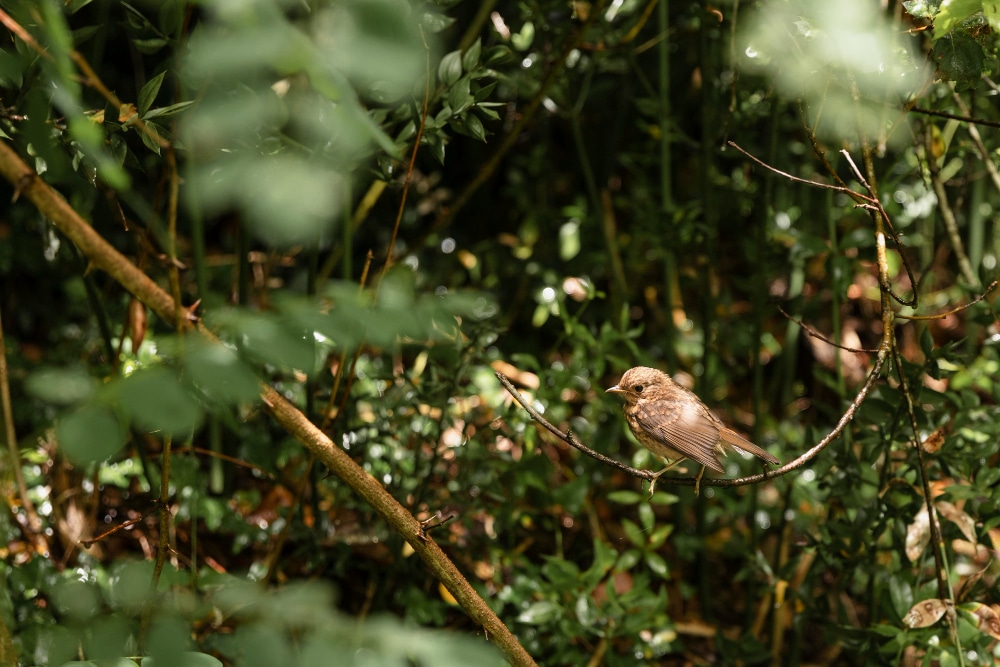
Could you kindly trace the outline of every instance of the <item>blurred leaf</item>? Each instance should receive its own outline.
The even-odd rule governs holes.
[[[69,367],[65,368],[42,368],[29,375],[26,381],[26,389],[32,394],[41,400],[56,404],[67,405],[81,402],[90,398],[94,393],[97,386],[96,380],[89,375],[84,368]]]
[[[70,461],[79,464],[104,460],[116,453],[125,443],[125,431],[112,411],[104,407],[96,405],[88,405],[59,419],[56,425],[56,436],[63,452]]]
[[[934,28],[933,35],[936,41],[946,37],[950,37],[949,33],[960,23],[971,15],[984,9],[984,0],[946,0],[940,4],[939,12],[934,16]]]
[[[347,180],[340,174],[320,164],[313,164],[290,155],[276,155],[265,158],[248,160],[234,156],[230,159],[217,162],[193,173],[190,184],[198,190],[197,197],[209,213],[221,213],[231,206],[239,208],[253,231],[269,243],[280,246],[302,243],[315,243],[332,233],[334,223],[342,211],[348,190]]]
[[[647,552],[645,555],[646,564],[652,571],[660,577],[665,579],[669,577],[669,568],[665,560],[658,554],[654,552]]]
[[[910,58],[901,37],[875,5],[863,0],[846,0],[838,3],[814,2],[807,3],[775,2],[762,6],[752,19],[744,54],[746,67],[770,74],[784,93],[792,98],[804,96],[811,106],[824,109],[817,130],[823,136],[854,138],[860,132],[876,136],[883,127],[883,99],[903,99],[922,88],[929,74]]]
[[[296,326],[294,321],[286,321],[272,313],[254,313],[233,309],[226,309],[212,314],[212,321],[224,327],[238,337],[242,342],[241,348],[258,360],[283,369],[303,371],[310,374],[313,370],[316,362],[313,342],[308,337],[308,332]],[[244,373],[233,368],[236,374],[245,377]],[[233,392],[238,388],[232,386]],[[242,386],[239,392],[245,391]],[[233,379],[239,379],[234,375]]]
[[[141,663],[141,667],[156,667],[161,664],[170,665],[183,665],[183,667],[222,667],[223,663],[213,656],[203,653],[189,651],[179,653],[176,660],[165,660],[161,659],[158,663],[156,656],[147,657],[142,659]]]
[[[363,89],[377,81],[385,88],[394,88],[399,96],[409,91],[416,81],[423,82],[423,66],[426,55],[420,33],[410,15],[411,11],[409,3],[398,0],[366,0],[365,2],[337,3],[322,10],[314,21],[315,31],[314,38],[321,50],[320,64],[328,62]]]
[[[256,401],[259,397],[259,380],[249,367],[241,361],[235,351],[222,344],[215,344],[192,337],[188,338],[188,346],[184,357],[185,371],[192,383],[222,402],[236,404]]]
[[[616,490],[606,495],[606,498],[612,502],[628,505],[636,504],[642,501],[643,495],[637,492],[630,490]]]
[[[570,221],[565,223],[560,227],[559,234],[560,246],[559,251],[560,259],[567,261],[575,257],[579,254],[581,247],[579,231],[579,223],[576,221]]]
[[[540,601],[532,604],[519,614],[517,618],[518,622],[525,623],[531,625],[539,625],[551,622],[561,615],[561,608],[553,602],[547,601]]]
[[[201,424],[202,411],[199,405],[182,385],[174,372],[161,367],[155,367],[136,371],[118,383],[114,390],[119,402],[143,429],[154,432],[161,432],[165,435],[183,437],[188,435]]]

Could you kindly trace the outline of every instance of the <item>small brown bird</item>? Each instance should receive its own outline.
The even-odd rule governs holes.
[[[703,466],[695,487],[696,496],[705,465],[718,472],[725,472],[720,458],[726,455],[727,446],[750,453],[772,464],[781,465],[779,460],[724,425],[718,417],[692,392],[676,383],[665,373],[650,367],[634,367],[625,372],[618,384],[606,391],[623,394],[625,401],[623,411],[630,430],[643,446],[656,455],[666,460],[668,464],[652,478],[650,488],[651,497],[658,477],[687,457]]]

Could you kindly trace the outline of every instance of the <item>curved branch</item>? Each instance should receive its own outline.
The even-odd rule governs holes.
[[[853,417],[880,375],[889,351],[888,344],[884,339],[875,362],[865,382],[834,428],[814,446],[793,460],[775,469],[744,477],[732,479],[703,477],[700,481],[700,486],[736,487],[759,483],[782,476],[803,466],[813,459],[835,439],[841,434]],[[546,420],[516,389],[507,377],[501,373],[495,372],[496,377],[512,397],[527,411],[530,416],[547,430],[566,443],[588,456],[636,477],[650,480],[656,475],[653,471],[637,469],[599,453],[582,444],[571,432],[565,433]],[[694,477],[676,477],[660,476],[656,484],[673,484],[681,486],[695,486],[699,481]]]

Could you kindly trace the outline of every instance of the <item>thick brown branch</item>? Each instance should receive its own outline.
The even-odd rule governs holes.
[[[436,543],[422,538],[420,524],[384,487],[354,461],[300,411],[268,385],[261,384],[261,398],[277,421],[333,472],[371,505],[414,549],[434,575],[440,580],[472,619],[481,624],[491,640],[500,646],[511,663],[517,665],[535,665],[532,658]],[[7,143],[0,141],[0,174],[33,203],[59,230],[76,243],[94,267],[104,270],[172,326],[178,321],[173,298],[105,240],[54,190],[31,170]],[[209,340],[216,340],[212,333],[189,318],[185,322],[185,329],[195,328]]]

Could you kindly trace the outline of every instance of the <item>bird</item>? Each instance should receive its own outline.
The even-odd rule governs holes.
[[[607,389],[607,393],[621,394],[624,398],[623,412],[630,430],[640,443],[655,455],[665,460],[667,465],[650,479],[650,498],[660,476],[686,458],[702,465],[695,486],[695,495],[699,493],[700,481],[706,467],[724,473],[721,457],[726,455],[729,447],[752,454],[774,465],[781,465],[777,458],[729,428],[691,391],[675,382],[668,374],[654,368],[640,366],[629,369],[622,376],[618,384]]]

